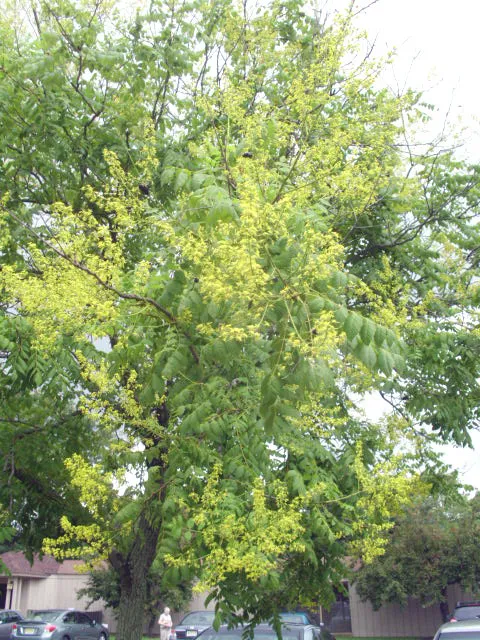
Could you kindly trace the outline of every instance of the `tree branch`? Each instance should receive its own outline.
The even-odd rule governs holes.
[[[86,265],[67,254],[64,250],[60,249],[43,237],[31,227],[23,221],[14,213],[10,213],[13,219],[17,222],[38,240],[44,244],[57,255],[79,270],[89,275],[96,280],[101,287],[113,293],[122,299],[135,301],[152,306],[159,312],[167,318],[170,323],[178,327],[179,325],[177,318],[169,311],[152,298],[133,293],[124,292],[118,289],[104,280]],[[189,349],[197,365],[200,360],[199,356],[193,344],[189,344]],[[190,341],[192,340],[188,333],[180,329],[182,334]]]

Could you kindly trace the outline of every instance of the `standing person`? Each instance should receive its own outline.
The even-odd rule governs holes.
[[[163,612],[160,616],[159,620],[160,630],[160,640],[169,640],[169,637],[172,626],[172,620],[170,614],[170,609],[167,607],[165,607]]]

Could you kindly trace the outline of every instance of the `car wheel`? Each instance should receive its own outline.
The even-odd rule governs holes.
[[[99,639],[97,640],[107,640],[106,634],[102,632],[99,636]]]
[[[63,636],[62,640],[70,640],[70,637],[66,635],[64,636]]]

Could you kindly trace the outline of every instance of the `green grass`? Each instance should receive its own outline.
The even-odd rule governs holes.
[[[157,638],[160,636],[144,636],[143,635],[142,640],[150,640],[153,638]],[[116,635],[112,633],[110,634],[109,635],[109,640],[116,640]]]
[[[422,640],[424,639],[417,636],[415,637],[360,637],[354,636],[350,634],[345,635],[339,634],[335,634],[336,640]],[[143,636],[142,640],[152,640],[152,638],[157,638],[157,636]],[[110,634],[110,640],[116,640],[115,634]]]
[[[419,636],[414,637],[360,637],[354,636],[350,634],[346,635],[338,634],[334,634],[336,639],[337,640],[422,640]]]

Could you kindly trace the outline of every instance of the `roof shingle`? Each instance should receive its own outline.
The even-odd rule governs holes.
[[[0,554],[0,558],[7,567],[13,576],[34,577],[46,577],[53,574],[66,575],[78,574],[74,567],[85,563],[78,560],[67,560],[62,563],[60,563],[50,556],[44,556],[40,559],[36,554],[32,565],[22,552],[18,551],[12,551]]]

